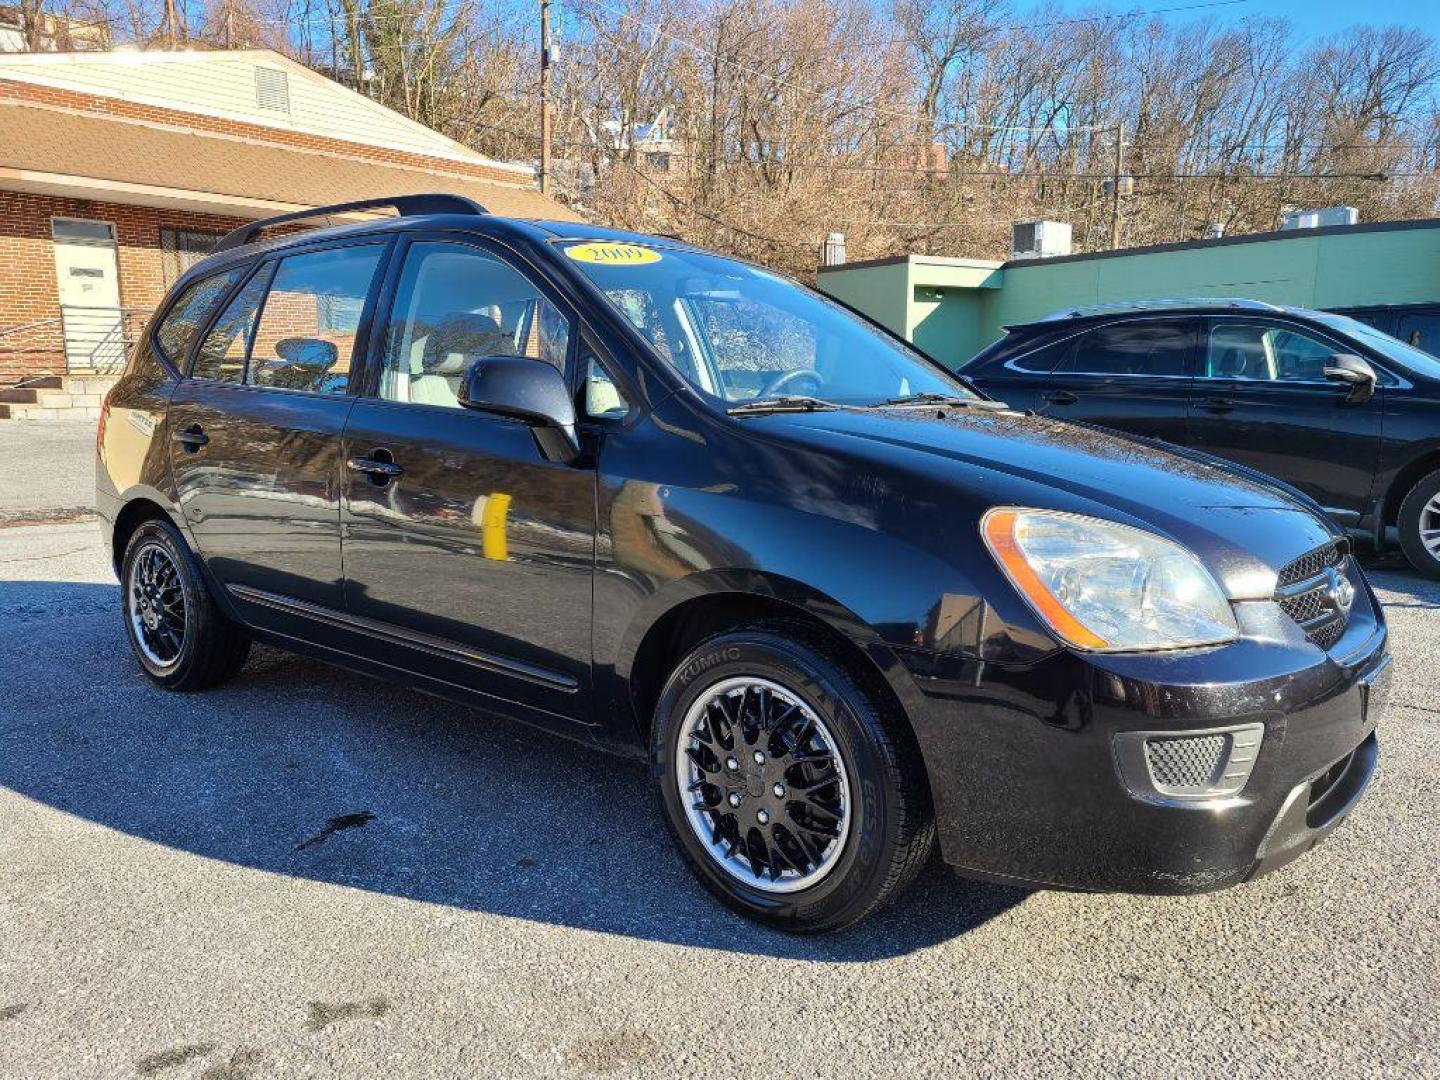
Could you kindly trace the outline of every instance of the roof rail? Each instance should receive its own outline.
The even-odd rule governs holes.
[[[371,199],[319,207],[262,219],[245,224],[224,235],[212,250],[218,252],[246,245],[256,240],[264,229],[287,223],[336,214],[386,207],[393,208],[398,216],[446,213],[483,215],[489,213],[484,206],[466,197],[448,194],[418,194]]]
[[[1193,297],[1189,298],[1160,298],[1079,306],[1063,308],[1033,322],[1043,322],[1137,312],[1158,311],[1180,308],[1233,309],[1272,313],[1283,311],[1281,307],[1267,302],[1242,298]]]

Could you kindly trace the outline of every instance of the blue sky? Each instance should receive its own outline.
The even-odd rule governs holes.
[[[1440,4],[1433,0],[1374,0],[1367,4],[1358,4],[1353,0],[1250,0],[1230,8],[1219,8],[1213,13],[1226,20],[1253,14],[1276,15],[1287,17],[1300,33],[1310,36],[1324,36],[1360,23],[1380,25],[1414,25],[1440,38]],[[1169,3],[1154,3],[1153,7],[1170,6]]]

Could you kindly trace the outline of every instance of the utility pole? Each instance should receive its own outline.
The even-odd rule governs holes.
[[[1121,227],[1121,179],[1124,172],[1124,123],[1116,123],[1114,130],[1114,157],[1112,185],[1111,236],[1110,249],[1115,250],[1120,247]]]
[[[168,49],[172,51],[176,48],[177,40],[177,14],[174,0],[165,0],[165,6],[164,19],[166,28],[167,42]]]
[[[224,46],[226,50],[232,49],[233,45],[234,14],[233,5],[233,0],[227,0],[224,17]]]
[[[550,83],[551,54],[549,12],[551,0],[540,0],[540,152],[539,183],[541,194],[549,194],[551,185],[551,138]]]

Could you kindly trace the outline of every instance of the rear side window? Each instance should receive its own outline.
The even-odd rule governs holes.
[[[261,269],[231,301],[205,336],[197,352],[191,373],[192,378],[243,383],[247,350],[261,302],[264,297],[270,274],[268,269]]]
[[[356,336],[370,287],[384,251],[384,245],[374,244],[323,250],[288,257],[280,260],[253,335],[246,382],[256,385],[324,393],[346,393]]]
[[[191,340],[217,304],[244,275],[246,268],[238,267],[228,271],[211,275],[197,280],[186,287],[170,308],[155,330],[155,340],[164,358],[177,367],[182,366]]]
[[[1188,359],[1194,336],[1192,323],[1165,321],[1125,323],[1099,327],[1082,335],[1061,370],[1068,373],[1114,376],[1185,376],[1188,372]]]

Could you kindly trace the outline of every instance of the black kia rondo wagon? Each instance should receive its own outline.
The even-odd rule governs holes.
[[[1069,309],[1033,323],[1008,327],[1006,336],[963,365],[962,375],[974,385],[1012,404],[1064,419],[1094,423],[1195,448],[1262,471],[1301,489],[1347,530],[1381,547],[1396,541],[1417,571],[1440,577],[1440,358],[1347,316],[1246,300],[1180,299]]]
[[[1240,883],[1306,852],[1356,805],[1374,770],[1389,659],[1383,614],[1343,535],[1303,496],[1210,458],[1017,411],[982,396],[865,319],[784,277],[677,242],[577,224],[506,220],[453,197],[391,199],[397,215],[303,233],[287,218],[241,227],[174,285],[108,400],[98,438],[98,503],[123,589],[124,624],[144,672],[172,690],[199,690],[236,676],[256,639],[650,761],[665,821],[700,882],[742,914],[793,930],[819,931],[852,924],[907,884],[935,847],[963,874],[1036,886],[1178,894]]]

